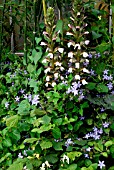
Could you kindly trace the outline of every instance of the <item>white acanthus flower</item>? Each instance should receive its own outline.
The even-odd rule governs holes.
[[[75,50],[77,48],[79,51],[81,48],[80,44],[76,44],[74,47]]]
[[[68,32],[67,31],[66,35],[74,35],[72,33]]]
[[[80,80],[80,76],[79,75],[75,75],[75,78],[76,80]]]
[[[73,63],[73,59],[68,60],[72,63]]]
[[[64,80],[64,77],[62,76],[59,77],[61,78],[59,79]]]
[[[48,161],[45,161],[45,165],[50,168],[51,166]]]
[[[81,15],[80,14],[80,12],[77,12],[77,16]]]
[[[59,74],[58,73],[54,73],[54,77],[57,78],[58,78]]]
[[[70,73],[72,73],[73,69],[71,68],[69,68],[68,71]]]
[[[64,154],[62,159],[61,159],[64,164],[65,161],[66,159],[66,161],[69,165],[69,157],[68,156]]]
[[[52,82],[52,87],[53,87],[57,84],[55,82]]]
[[[85,59],[85,62],[89,63],[89,60],[87,59]]]
[[[53,56],[53,53],[50,53],[46,56],[49,56],[52,60]]]
[[[90,71],[85,68],[83,68],[83,72],[88,73],[90,73]]]
[[[75,63],[75,68],[79,68],[78,69],[80,68],[80,63]]]
[[[83,56],[84,58],[88,57],[88,53],[87,52],[83,52]]]
[[[69,58],[73,58],[73,52],[69,52],[68,55]]]
[[[45,162],[44,164],[43,162],[42,167],[40,167],[40,170],[45,170]]]
[[[47,87],[48,87],[49,83],[48,82],[44,85]]]
[[[84,78],[82,81],[83,86],[84,85],[88,84]]]
[[[41,42],[40,45],[42,46],[45,45],[43,46],[47,45],[45,42]]]
[[[50,81],[50,77],[48,76],[46,76],[46,81]]]
[[[47,59],[46,58],[42,60],[42,63],[47,63]]]
[[[64,67],[60,67],[60,70],[63,71],[64,69]]]
[[[85,45],[88,45],[90,41],[88,40],[86,40],[85,43]]]
[[[71,45],[74,45],[72,44],[74,43],[71,42],[67,43],[67,45],[69,49]]]
[[[50,72],[51,68],[49,67],[43,71],[45,72],[43,73],[48,74],[46,73]]]
[[[85,35],[90,33],[87,31],[83,33],[85,34]]]
[[[57,61],[55,64],[57,66],[61,66],[63,64]]]
[[[58,48],[58,50],[61,54],[62,52],[63,54],[64,48]]]

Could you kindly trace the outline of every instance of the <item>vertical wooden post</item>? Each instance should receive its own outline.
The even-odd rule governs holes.
[[[27,62],[27,0],[25,0],[25,16],[24,29],[24,58],[23,62],[26,66]]]
[[[3,27],[4,17],[4,13],[6,0],[1,0],[0,3],[1,1],[0,8],[0,23],[1,21],[0,28],[0,64],[1,62],[2,53],[3,43]]]
[[[112,12],[112,38],[114,38],[114,0],[111,0]],[[113,41],[112,50],[112,63],[114,66],[114,43]]]
[[[33,48],[35,48],[35,43],[36,31],[36,21],[37,23],[36,14],[36,0],[34,0],[34,29],[33,33],[34,37],[33,42]]]

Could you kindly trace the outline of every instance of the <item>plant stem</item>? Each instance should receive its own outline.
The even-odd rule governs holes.
[[[42,0],[43,6],[44,17],[44,21],[47,26],[46,15],[46,5],[45,0]]]

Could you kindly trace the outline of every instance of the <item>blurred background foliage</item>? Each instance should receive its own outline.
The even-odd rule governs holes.
[[[72,5],[73,0],[33,0],[35,1],[27,0],[0,0],[0,36],[0,54],[5,53],[3,52],[7,50],[6,49],[11,52],[22,52],[27,53],[28,48],[29,49],[33,49],[35,46],[35,37],[41,36],[42,34],[42,30],[45,29],[44,19],[46,18],[44,16],[45,12],[43,6],[43,2],[44,2],[46,6],[45,7],[46,9],[50,6],[54,8],[55,12],[55,21],[60,20],[58,19],[64,20],[64,25],[68,23],[69,23],[69,21]],[[84,6],[87,10],[87,17],[88,29],[92,30],[91,35],[92,37],[93,35],[93,41],[94,39],[92,46],[94,46],[94,43],[102,36],[99,32],[100,26],[95,27],[95,23],[101,18],[98,19],[98,15],[99,17],[102,13],[105,15],[105,19],[104,19],[107,24],[107,28],[108,30],[109,22],[109,6],[110,2],[108,1],[102,1],[97,0],[95,1],[87,0],[83,0]],[[104,34],[106,41],[108,40],[106,34],[104,30]]]

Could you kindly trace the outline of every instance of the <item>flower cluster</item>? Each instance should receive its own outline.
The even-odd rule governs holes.
[[[46,170],[44,169],[49,168],[53,165],[50,165],[48,161],[44,161],[46,162],[41,164],[43,165],[40,167],[40,170]]]

